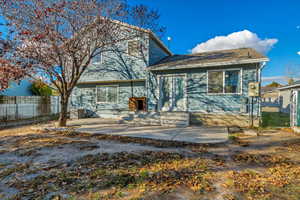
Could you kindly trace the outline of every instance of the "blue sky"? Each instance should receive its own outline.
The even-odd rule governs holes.
[[[267,54],[271,61],[267,65],[263,71],[263,77],[269,77],[268,80],[277,80],[277,77],[286,76],[286,66],[298,66],[300,69],[300,57],[297,53],[300,49],[300,1],[294,0],[215,0],[144,0],[131,0],[132,3],[142,3],[159,10],[161,14],[160,23],[168,28],[164,41],[167,45],[166,36],[172,37],[171,50],[176,54],[186,54],[197,45],[217,36],[226,36],[229,34],[247,30],[256,35],[264,41],[268,38],[278,40],[277,43],[272,45],[272,49]]]
[[[263,77],[274,77],[286,75],[285,67],[288,65],[299,65],[300,69],[300,57],[297,53],[300,49],[300,27],[298,30],[296,26],[300,26],[300,1],[292,0],[210,0],[208,1],[196,0],[133,0],[133,2],[142,3],[148,5],[153,8],[157,8],[161,14],[161,24],[167,27],[167,32],[166,36],[172,36],[171,49],[174,53],[183,54],[187,53],[198,44],[206,41],[217,36],[225,36],[232,33],[247,30],[258,35],[262,39],[271,38],[279,40],[267,54],[271,61],[267,65],[263,71]]]

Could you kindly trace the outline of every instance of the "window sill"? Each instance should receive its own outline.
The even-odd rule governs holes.
[[[220,96],[233,95],[242,95],[242,93],[207,93],[207,95],[212,96]]]
[[[118,104],[118,102],[96,102],[96,104]]]

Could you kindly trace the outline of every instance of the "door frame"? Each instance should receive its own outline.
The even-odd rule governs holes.
[[[174,78],[177,77],[183,77],[184,86],[183,90],[184,94],[183,100],[184,98],[184,108],[182,112],[187,111],[188,111],[188,97],[187,92],[188,82],[187,73],[179,73],[177,74],[162,74],[157,76],[158,80],[158,92],[159,96],[158,105],[158,109],[161,113],[162,111],[162,83],[161,78],[166,77],[171,77],[172,79],[171,88],[170,90],[172,94],[171,97],[170,102],[172,106],[174,102]],[[169,111],[172,112],[177,112],[175,111]]]

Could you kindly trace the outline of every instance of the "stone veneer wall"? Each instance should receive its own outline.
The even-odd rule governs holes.
[[[196,113],[191,113],[191,124],[194,125],[213,126],[229,126],[246,127],[250,127],[251,125],[250,115],[234,114],[226,114],[222,113],[218,114]],[[254,127],[258,127],[259,125],[259,117],[255,116],[254,117]]]

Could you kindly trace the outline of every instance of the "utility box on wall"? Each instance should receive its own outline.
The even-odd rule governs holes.
[[[260,96],[260,91],[259,82],[250,82],[248,86],[248,96],[251,97],[256,97]]]

